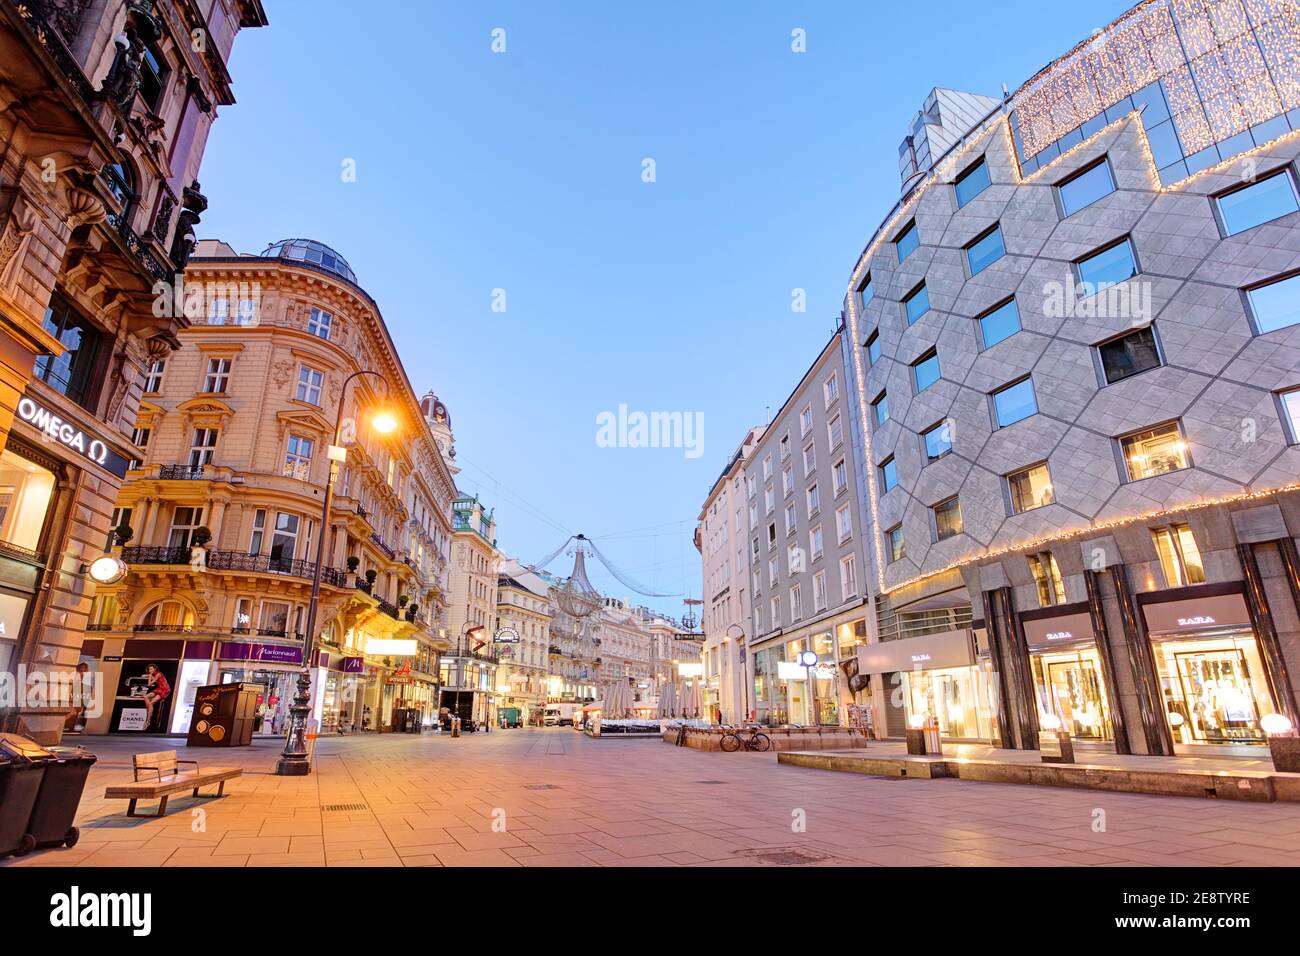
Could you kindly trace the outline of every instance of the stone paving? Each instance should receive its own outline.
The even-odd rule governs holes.
[[[175,796],[164,819],[128,819],[124,801],[103,801],[103,786],[130,777],[130,753],[175,746],[167,741],[92,737],[82,741],[99,755],[78,816],[83,838],[75,848],[40,851],[0,866],[651,866],[893,865],[1146,866],[1295,865],[1300,859],[1300,805],[1240,803],[943,780],[893,780],[776,765],[776,754],[721,754],[673,747],[656,740],[594,740],[559,728],[510,730],[459,737],[375,735],[320,740],[315,774],[303,779],[272,775],[280,741],[258,741],[252,749],[180,751],[209,765],[238,764],[246,771],[218,801]]]

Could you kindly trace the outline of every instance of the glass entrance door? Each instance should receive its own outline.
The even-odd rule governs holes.
[[[945,738],[973,740],[988,740],[991,736],[991,715],[981,705],[984,698],[979,692],[980,675],[975,666],[904,672],[909,708],[909,716],[930,715],[937,718],[941,736]]]
[[[1062,652],[1035,654],[1031,658],[1040,712],[1055,714],[1062,722],[1062,726],[1074,739],[1109,740],[1113,738],[1099,656],[1095,646]]]
[[[1260,717],[1272,709],[1264,669],[1253,635],[1192,640],[1171,640],[1159,644],[1157,651],[1170,726],[1178,743],[1194,745],[1263,744],[1266,739],[1260,724]]]

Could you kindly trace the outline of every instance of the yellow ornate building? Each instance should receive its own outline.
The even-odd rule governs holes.
[[[141,723],[132,687],[150,663],[163,672],[173,692],[148,729],[176,732],[187,730],[196,686],[241,680],[260,684],[261,733],[283,734],[299,670],[336,412],[341,414],[341,445],[345,448],[325,535],[318,638],[311,662],[312,716],[324,731],[385,728],[394,722],[394,709],[415,707],[432,720],[438,656],[446,647],[446,606],[454,478],[413,391],[378,309],[343,258],[327,246],[310,240],[285,240],[254,256],[240,256],[223,243],[201,241],[186,275],[187,295],[202,291],[206,314],[181,333],[181,350],[151,363],[137,419],[135,444],[143,450],[119,496],[112,524],[132,532],[119,553],[131,570],[119,584],[99,588],[83,658],[101,671],[114,699],[89,732],[130,733]],[[382,436],[368,425],[369,413],[381,406],[399,420],[396,432]],[[385,641],[414,642],[415,654]]]

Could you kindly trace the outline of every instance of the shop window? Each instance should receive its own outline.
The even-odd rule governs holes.
[[[47,514],[54,496],[56,481],[53,472],[17,454],[11,449],[5,449],[0,455],[0,541],[30,552],[38,552]]]
[[[1012,513],[1017,514],[1050,504],[1054,502],[1054,494],[1050,474],[1046,463],[1041,463],[1010,475],[1007,479],[1010,493]]]
[[[937,540],[941,541],[962,533],[963,527],[960,505],[958,497],[954,496],[932,507],[934,518]]]
[[[1203,583],[1205,579],[1204,569],[1199,550],[1189,527],[1185,522],[1151,529],[1152,535],[1168,587],[1178,587]]]
[[[1183,439],[1179,423],[1172,422],[1120,438],[1120,443],[1129,481],[1135,481],[1179,470],[1189,466],[1186,443]]]
[[[1105,384],[1109,385],[1145,371],[1159,367],[1163,364],[1153,326],[1148,326],[1102,344],[1098,346]]]
[[[98,392],[98,383],[94,374],[103,336],[91,323],[74,310],[68,302],[56,294],[45,314],[43,327],[67,349],[62,356],[43,355],[37,357],[33,374],[51,387],[82,407],[91,408]]]
[[[1028,555],[1028,561],[1038,592],[1040,606],[1044,607],[1067,602],[1063,581],[1056,559],[1051,551]]]

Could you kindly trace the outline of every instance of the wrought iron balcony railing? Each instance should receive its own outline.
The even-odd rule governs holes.
[[[159,478],[163,480],[202,480],[205,476],[205,465],[172,464],[160,466]]]
[[[189,547],[151,546],[129,546],[122,549],[122,560],[129,565],[186,565],[190,563],[192,551]]]

